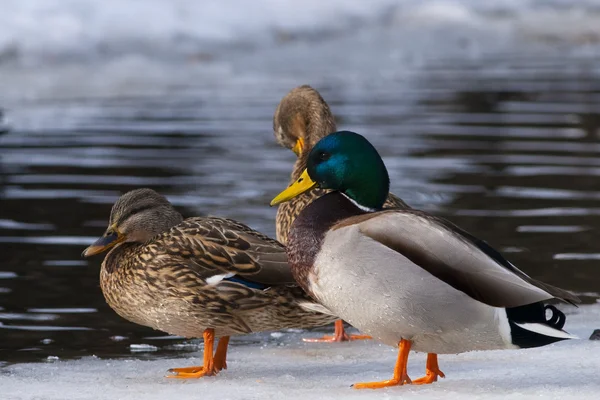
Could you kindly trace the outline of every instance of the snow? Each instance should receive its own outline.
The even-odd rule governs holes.
[[[237,399],[370,399],[374,398],[435,399],[459,398],[465,400],[484,398],[489,399],[596,399],[600,389],[597,373],[600,369],[600,341],[587,340],[593,330],[600,326],[600,303],[577,308],[562,307],[568,315],[567,329],[582,338],[535,349],[479,352],[440,356],[440,366],[447,378],[426,386],[407,386],[376,390],[355,390],[349,386],[355,382],[386,379],[391,376],[396,356],[395,349],[370,341],[335,344],[302,343],[299,338],[316,334],[287,333],[270,337],[265,343],[257,344],[238,339],[232,341],[228,363],[229,369],[214,377],[182,381],[162,378],[169,368],[201,364],[201,352],[192,359],[112,360],[89,357],[74,361],[54,361],[51,356],[45,364],[18,364],[0,369],[0,384],[3,400],[49,399],[155,399],[176,398],[181,400],[202,398]],[[409,362],[409,374],[414,378],[422,376],[426,355],[412,352]]]
[[[251,2],[243,0],[151,0],[139,1],[103,0],[3,0],[0,18],[0,54],[6,58],[23,57],[31,61],[40,56],[53,57],[57,55],[94,57],[115,56],[128,53],[185,54],[212,43],[271,43],[277,41],[278,33],[291,35],[309,31],[316,32],[329,32],[347,29],[359,23],[367,24],[376,22],[384,15],[401,25],[412,24],[434,28],[447,24],[485,25],[486,21],[508,20],[528,35],[548,35],[577,37],[584,33],[598,33],[599,28],[594,15],[600,5],[598,0],[573,1],[563,0],[546,0],[542,5],[537,0],[496,0],[492,3],[478,0],[374,0],[367,2],[359,0],[305,0],[301,1],[255,0]],[[573,20],[578,23],[565,23],[565,19]]]
[[[275,0],[258,0],[251,2],[240,0],[205,0],[201,2],[190,0],[152,0],[124,2],[119,0],[4,0],[0,23],[4,27],[0,32],[0,49],[18,48],[18,52],[33,55],[37,53],[58,53],[75,55],[88,53],[117,52],[153,50],[167,53],[174,49],[183,51],[196,41],[229,41],[243,38],[250,33],[256,34],[280,27],[292,29],[307,28],[319,25],[342,23],[347,16],[358,15],[369,17],[381,10],[382,5],[393,3],[388,0],[377,0],[368,4],[363,2],[338,0],[325,2],[318,0],[306,0],[292,4]]]
[[[0,92],[9,102],[43,98],[104,97],[169,94],[174,87],[189,87],[190,82],[206,83],[257,80],[273,81],[279,72],[288,79],[299,80],[304,71],[311,81],[320,74],[323,67],[343,64],[345,73],[360,76],[377,71],[383,75],[418,67],[427,60],[445,58],[476,59],[483,54],[502,54],[519,50],[529,55],[547,48],[596,57],[600,34],[600,0],[571,1],[565,0],[498,0],[491,2],[476,0],[372,0],[317,0],[291,1],[263,0],[152,0],[127,2],[116,0],[3,0],[0,15]],[[71,112],[83,113],[86,109],[64,110],[66,120]],[[307,57],[316,62],[306,64]]]

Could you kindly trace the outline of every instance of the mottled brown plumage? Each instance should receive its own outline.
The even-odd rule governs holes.
[[[281,146],[293,149],[300,138],[302,142],[302,150],[295,163],[290,178],[290,183],[297,180],[306,167],[308,154],[314,145],[322,138],[336,131],[336,123],[329,106],[317,91],[308,85],[304,85],[293,89],[282,99],[276,109],[273,120],[274,137]],[[288,202],[279,205],[276,217],[276,237],[281,243],[287,244],[288,234],[293,222],[302,210],[316,199],[330,191],[317,188],[292,199]],[[410,208],[405,202],[390,192],[383,208]]]
[[[183,219],[164,197],[149,189],[140,189],[125,193],[112,208],[109,226],[104,236],[84,252],[84,256],[93,255],[114,246],[103,261],[100,276],[101,287],[107,303],[121,316],[130,321],[177,335],[188,337],[201,337],[207,328],[213,330],[216,337],[288,328],[315,327],[333,322],[335,318],[302,308],[299,304],[312,302],[296,284],[289,269],[284,245],[234,220],[214,217],[202,217]]]

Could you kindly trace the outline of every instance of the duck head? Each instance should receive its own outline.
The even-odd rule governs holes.
[[[378,210],[382,208],[389,191],[389,176],[386,168],[378,152],[368,140],[361,135],[348,131],[339,131],[331,134],[323,138],[313,147],[308,156],[307,167],[296,181],[272,200],[271,205],[276,205],[287,201],[315,187],[334,190],[341,192],[361,207],[370,210]]]
[[[181,214],[177,212],[166,198],[151,189],[138,189],[126,193],[120,197],[112,207],[108,227],[102,236],[82,253],[83,258],[98,254],[108,250],[118,244],[124,242],[135,242],[142,243],[178,224],[183,220]]]
[[[273,119],[273,127],[275,138],[280,145],[291,150],[299,157],[308,153],[321,138],[336,130],[335,120],[328,105],[316,90],[306,84],[293,89],[282,99],[276,109]]]

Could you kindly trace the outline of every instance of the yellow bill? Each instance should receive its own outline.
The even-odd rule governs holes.
[[[99,254],[111,248],[117,244],[122,242],[125,240],[125,236],[121,234],[115,229],[109,229],[104,235],[97,240],[91,245],[83,251],[82,256],[87,257]]]
[[[271,201],[270,205],[272,206],[280,204],[290,200],[299,195],[311,189],[317,185],[310,177],[306,168],[297,181],[292,184],[286,189],[278,195]]]
[[[304,139],[300,138],[296,141],[296,142],[292,150],[297,156],[300,156],[301,155],[304,148]]]

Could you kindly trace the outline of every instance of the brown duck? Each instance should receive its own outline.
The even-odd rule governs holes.
[[[132,322],[176,335],[192,338],[203,337],[205,342],[203,365],[169,370],[169,377],[182,378],[194,378],[216,374],[227,367],[226,359],[229,336],[289,328],[309,328],[328,324],[334,321],[334,317],[309,310],[311,301],[295,283],[288,266],[284,245],[234,220],[214,217],[198,217],[183,219],[166,198],[151,189],[139,189],[128,192],[118,199],[112,209],[108,227],[103,236],[83,252],[84,258],[110,250],[102,263],[100,275],[101,288],[109,306],[124,318]],[[215,338],[219,338],[217,349],[213,356]]]

